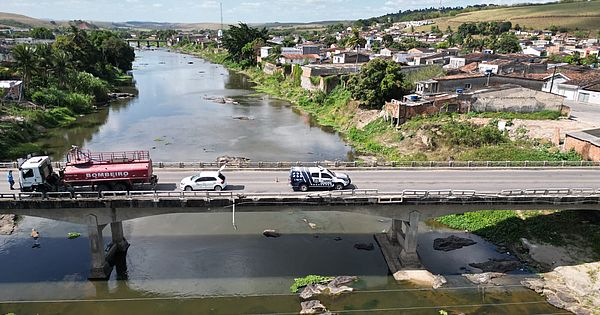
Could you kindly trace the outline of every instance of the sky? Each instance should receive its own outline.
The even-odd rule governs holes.
[[[245,22],[250,23],[277,22],[304,22],[334,20],[352,20],[377,16],[402,10],[440,6],[440,0],[258,0],[254,1],[250,0],[0,0],[0,12],[16,13],[38,18],[56,20],[72,20],[77,19],[97,21],[110,21],[115,22],[136,21],[174,22],[186,23],[219,22],[219,2],[223,3],[223,18],[225,23]],[[461,6],[485,3],[507,4],[522,3],[524,0],[498,0],[494,1],[472,0],[441,0],[442,6]],[[549,0],[529,0],[529,2],[546,2]]]

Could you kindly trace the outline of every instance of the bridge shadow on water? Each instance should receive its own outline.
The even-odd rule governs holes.
[[[381,253],[377,247],[371,251],[354,249],[354,243],[375,243],[371,234],[285,234],[278,238],[270,238],[260,235],[194,235],[172,236],[134,236],[128,239],[131,245],[125,256],[117,256],[118,279],[133,280],[228,278],[296,277],[311,274],[336,275],[348,274],[386,276],[389,271]],[[0,283],[52,281],[62,281],[67,278],[76,281],[87,281],[90,264],[89,241],[86,236],[70,240],[63,238],[45,238],[41,237],[39,248],[32,248],[33,239],[21,239],[0,254]],[[111,241],[105,236],[105,246]]]

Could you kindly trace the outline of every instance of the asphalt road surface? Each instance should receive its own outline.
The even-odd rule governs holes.
[[[484,192],[499,191],[505,189],[576,188],[600,188],[600,169],[470,169],[402,170],[358,170],[340,171],[348,174],[357,189],[376,189],[382,192],[398,192],[404,190],[438,190],[443,189],[466,190],[474,190]],[[249,171],[225,170],[224,174],[227,178],[228,186],[225,190],[253,193],[269,193],[292,192],[288,182],[289,171],[285,170],[277,171]],[[178,184],[182,178],[197,173],[193,170],[166,170],[154,170],[160,179],[156,190],[169,191],[178,190]],[[0,193],[10,192],[5,169],[0,186]],[[15,187],[18,188],[17,172],[14,172],[16,182]],[[147,190],[149,186],[137,189]]]

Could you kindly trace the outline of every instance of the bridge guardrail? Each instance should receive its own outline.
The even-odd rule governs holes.
[[[473,190],[454,190],[450,189],[434,190],[406,190],[395,192],[380,192],[376,189],[365,189],[313,192],[309,193],[289,192],[257,193],[249,193],[230,191],[194,191],[190,192],[184,191],[114,191],[92,192],[50,192],[44,193],[38,192],[0,193],[0,200],[29,200],[33,199],[52,200],[91,199],[109,200],[120,199],[150,198],[154,199],[169,198],[191,199],[196,198],[207,199],[225,199],[232,200],[246,198],[256,200],[269,197],[282,199],[289,198],[295,199],[302,198],[360,198],[364,197],[416,199],[465,198],[504,198],[541,196],[554,197],[585,197],[600,196],[600,189],[588,188],[539,188],[537,189],[511,189],[494,192],[480,192]]]
[[[248,169],[285,169],[295,166],[320,166],[332,168],[545,168],[588,167],[600,167],[600,161],[397,161],[379,162],[375,161],[371,162],[357,161],[316,161],[312,162],[288,161],[250,161],[248,162],[231,162],[226,164],[231,168]],[[165,168],[192,168],[196,169],[213,168],[220,168],[224,163],[212,162],[154,162],[153,167],[158,169]],[[17,162],[0,162],[0,169],[18,168]],[[65,162],[54,162],[53,165],[58,168],[65,167]]]

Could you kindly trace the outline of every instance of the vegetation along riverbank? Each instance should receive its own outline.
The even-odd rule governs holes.
[[[124,73],[131,69],[135,55],[134,51],[117,33],[103,30],[86,31],[72,27],[57,36],[53,43],[32,45],[19,43],[12,51],[15,61],[10,68],[0,68],[0,79],[22,79],[24,95],[19,100],[3,100],[0,109],[0,160],[9,160],[19,158],[31,153],[43,153],[43,149],[32,142],[44,134],[47,128],[65,127],[73,123],[78,116],[92,112],[96,105],[107,103],[110,99],[109,92],[115,90],[115,86],[130,84],[131,78]]]
[[[562,152],[547,139],[536,139],[528,137],[528,131],[525,127],[509,128],[514,119],[527,120],[558,120],[561,113],[553,111],[544,111],[536,113],[481,113],[459,114],[441,113],[436,115],[419,117],[408,121],[397,128],[384,121],[379,114],[385,101],[408,92],[415,81],[431,78],[444,72],[436,66],[405,75],[399,71],[401,66],[379,59],[373,60],[363,67],[359,74],[348,78],[329,93],[306,90],[300,86],[301,66],[291,66],[288,76],[278,71],[272,75],[264,73],[259,65],[249,65],[248,61],[237,62],[228,51],[211,48],[203,49],[195,45],[189,44],[179,47],[182,52],[192,54],[213,62],[222,64],[231,70],[243,72],[257,84],[255,90],[289,101],[305,112],[314,116],[321,125],[330,126],[342,134],[345,138],[361,155],[382,160],[404,161],[409,160],[494,160],[498,161],[515,160],[581,160],[580,156],[574,152]],[[509,127],[502,132],[496,125],[500,119],[506,120]],[[483,125],[483,118],[488,118]]]

